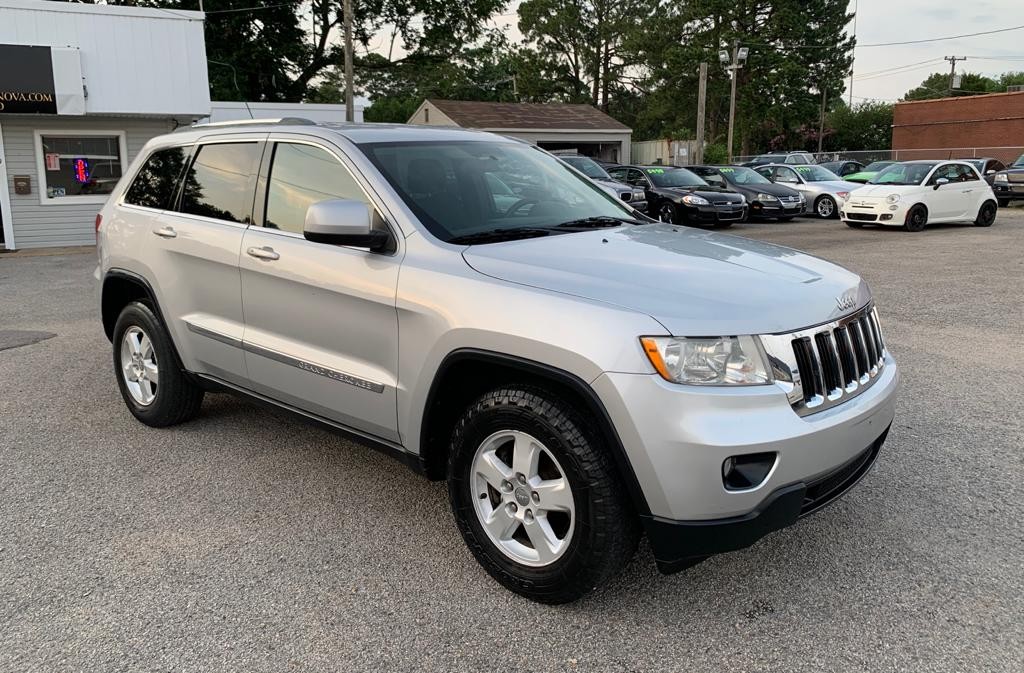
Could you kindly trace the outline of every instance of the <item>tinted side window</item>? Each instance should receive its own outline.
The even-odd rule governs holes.
[[[308,144],[276,143],[268,182],[265,227],[296,233],[303,233],[306,212],[309,206],[318,202],[331,199],[347,199],[367,202],[367,198],[348,170],[332,155],[323,149]]]
[[[195,159],[185,175],[180,208],[180,212],[240,223],[250,223],[253,197],[251,183],[251,178],[256,168],[258,157],[258,144],[252,142],[240,143],[209,144],[200,146],[197,150]]]
[[[175,147],[155,151],[150,155],[126,192],[124,198],[124,203],[158,209],[167,208],[173,195],[187,158],[187,151],[181,147]]]
[[[965,182],[975,181],[979,180],[978,176],[973,168],[966,166],[958,166],[958,170],[960,175],[959,180]]]

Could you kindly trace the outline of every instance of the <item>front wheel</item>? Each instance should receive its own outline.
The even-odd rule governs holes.
[[[659,207],[658,212],[658,218],[661,222],[672,223],[678,223],[678,212],[676,206],[672,203],[668,201],[664,201]]]
[[[992,225],[996,219],[997,207],[995,203],[991,201],[986,201],[981,207],[974,223],[976,226],[983,227],[988,227]]]
[[[595,424],[557,396],[541,388],[510,386],[487,393],[467,409],[454,430],[448,466],[449,497],[457,525],[468,547],[485,570],[506,588],[538,602],[554,604],[573,601],[618,573],[634,554],[639,538],[640,528],[600,437],[592,430]]]
[[[927,224],[927,210],[921,204],[913,206],[907,214],[904,224],[904,228],[908,231],[913,232],[918,232],[923,231]]]
[[[130,412],[141,422],[152,427],[165,427],[189,420],[198,414],[204,394],[203,390],[186,377],[179,364],[169,336],[159,319],[148,305],[133,301],[122,310],[115,325],[113,335],[113,357],[115,372],[122,396]]]
[[[837,209],[835,200],[828,195],[819,197],[815,204],[815,210],[818,216],[824,219],[830,219],[836,216]]]

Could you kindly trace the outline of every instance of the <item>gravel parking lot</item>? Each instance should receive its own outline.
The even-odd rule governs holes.
[[[444,485],[428,483],[390,458],[226,395],[209,395],[200,420],[169,430],[149,430],[130,417],[118,394],[92,294],[93,254],[0,255],[0,658],[2,671],[292,671],[314,670],[755,671],[1024,671],[1024,407],[1020,388],[1024,377],[1024,209],[1003,210],[992,229],[945,225],[916,234],[812,220],[740,225],[732,232],[811,251],[860,272],[874,288],[888,342],[903,368],[904,386],[895,424],[876,467],[857,489],[827,509],[746,549],[668,577],[660,576],[645,546],[617,582],[573,606],[538,606],[501,589],[474,561],[451,522]],[[19,347],[4,330],[40,333]]]

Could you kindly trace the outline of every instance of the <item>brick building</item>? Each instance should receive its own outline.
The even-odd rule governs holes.
[[[991,156],[1008,163],[1024,153],[1024,92],[1013,92],[896,103],[894,112],[892,148],[899,151],[899,159],[953,158],[975,156]]]

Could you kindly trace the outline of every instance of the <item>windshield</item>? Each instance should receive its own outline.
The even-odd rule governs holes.
[[[612,179],[605,169],[589,157],[577,156],[571,157],[561,157],[562,160],[591,178],[598,179]]]
[[[863,172],[879,172],[885,168],[889,166],[893,165],[894,162],[888,161],[878,161],[870,164],[863,169],[862,168]]]
[[[634,213],[591,181],[571,171],[558,159],[526,144],[497,141],[412,141],[362,144],[360,148],[432,234],[444,241],[484,232],[551,227],[567,222],[587,218],[632,218]]]
[[[806,182],[840,181],[842,179],[834,173],[826,169],[819,165],[801,165],[794,168]]]
[[[908,163],[906,164],[894,164],[885,169],[871,179],[867,184],[886,185],[920,185],[937,163]]]
[[[726,180],[733,184],[742,185],[772,184],[771,181],[755,171],[746,167],[722,167],[718,170],[725,176]]]
[[[985,167],[986,159],[963,159],[963,161],[972,165],[977,168],[979,172],[983,172]]]
[[[652,167],[642,169],[647,176],[659,187],[689,187],[708,186],[708,183],[694,173],[686,169],[667,167],[669,168]]]

